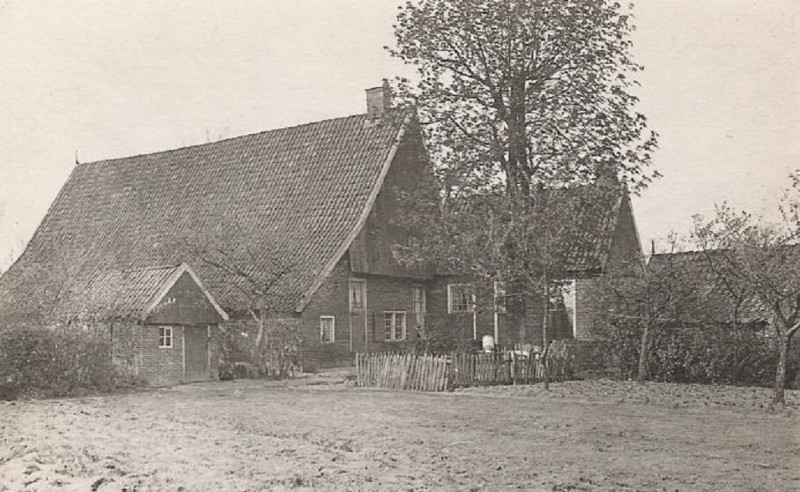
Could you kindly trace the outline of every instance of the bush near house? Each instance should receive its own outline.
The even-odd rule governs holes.
[[[119,376],[112,363],[112,346],[107,334],[98,330],[69,327],[53,328],[22,326],[0,326],[0,399],[12,399],[22,396],[45,397],[58,397],[97,392],[106,392],[129,383]]]
[[[671,325],[657,327],[651,335],[648,362],[648,379],[662,382],[770,386],[774,383],[774,375],[777,362],[776,342],[751,326],[737,326],[710,323],[702,325]],[[635,321],[622,321],[601,330],[607,349],[603,362],[606,367],[622,378],[635,378],[637,373],[642,327]],[[795,350],[790,365],[789,384],[800,388],[800,351]]]
[[[220,379],[267,377],[279,379],[289,377],[304,370],[314,371],[313,361],[303,361],[304,342],[300,333],[299,321],[291,318],[270,318],[265,320],[264,341],[261,347],[257,347],[258,327],[255,322],[237,322],[228,324],[223,331],[222,348],[220,366]]]

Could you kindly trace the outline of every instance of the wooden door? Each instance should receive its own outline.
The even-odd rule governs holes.
[[[184,365],[184,381],[189,382],[204,381],[209,379],[209,364],[208,326],[185,326],[183,330],[184,334],[184,346],[185,354]]]

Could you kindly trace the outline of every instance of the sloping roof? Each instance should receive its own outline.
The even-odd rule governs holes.
[[[452,207],[464,216],[468,217],[467,223],[474,228],[482,227],[490,221],[525,215],[530,221],[519,220],[523,224],[520,230],[535,238],[540,229],[554,227],[553,237],[559,242],[548,251],[552,266],[557,266],[557,275],[574,276],[592,275],[604,272],[615,248],[615,242],[619,237],[619,226],[622,220],[623,204],[633,223],[627,189],[621,185],[595,184],[577,184],[567,187],[538,190],[530,203],[520,203],[517,198],[498,194],[468,195],[451,199]],[[470,244],[464,259],[455,254],[444,253],[440,258],[437,272],[441,275],[460,275],[470,271],[470,254],[477,250]],[[468,236],[468,240],[490,241],[491,229]],[[623,260],[640,260],[640,249],[638,235],[634,221],[631,232],[635,236],[636,257]],[[543,256],[543,252],[535,249],[543,248],[543,244],[535,244],[528,250]],[[440,249],[445,251],[448,245],[445,241]]]
[[[188,264],[184,263],[179,265],[125,270],[115,270],[98,272],[78,288],[74,289],[71,297],[62,307],[62,316],[68,319],[81,318],[110,319],[131,319],[143,321],[147,318],[155,306],[184,273],[188,273],[223,319],[227,319],[227,315],[216,303]]]
[[[696,294],[695,304],[699,306],[703,313],[697,313],[696,318],[727,322],[731,320],[735,306],[735,296],[731,292],[731,284],[727,285],[716,269],[712,266],[718,259],[721,252],[713,250],[707,251],[696,251],[654,254],[650,258],[647,265],[648,270],[658,275],[670,274],[680,278],[690,279],[696,282],[698,287]],[[745,322],[767,322],[772,318],[769,309],[764,306],[756,296],[733,286],[736,296],[742,297],[738,312],[739,320]]]
[[[572,247],[566,250],[565,263],[565,270],[573,272],[596,272],[603,271],[611,254],[620,217],[623,202],[629,199],[625,190],[621,187],[612,192],[589,185],[585,185],[562,191],[562,193],[570,193],[575,196],[570,197],[577,209],[573,216],[576,224],[570,228],[577,232],[577,236],[570,240]]]
[[[333,267],[366,218],[411,115],[408,111],[390,110],[377,122],[363,114],[259,133],[175,150],[77,165],[46,215],[21,258],[0,279],[0,298],[40,297],[46,302],[39,282],[26,281],[25,270],[70,271],[70,276],[88,279],[103,271],[147,268],[156,265],[189,262],[224,308],[243,309],[243,300],[235,286],[221,278],[220,271],[193,259],[189,241],[202,241],[230,230],[228,239],[246,238],[245,230],[273,240],[284,255],[300,266],[282,276],[276,290],[281,291],[282,309],[289,310],[313,291],[318,279]],[[269,261],[252,267],[270,269]]]

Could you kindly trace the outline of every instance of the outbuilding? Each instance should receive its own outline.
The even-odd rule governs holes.
[[[229,319],[227,313],[219,306],[189,265],[184,264],[99,272],[91,278],[70,304],[69,318],[83,320],[83,324],[107,329],[113,343],[113,359],[117,368],[152,385],[166,385],[219,379],[219,333],[221,323]]]

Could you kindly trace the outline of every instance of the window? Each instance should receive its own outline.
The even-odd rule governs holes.
[[[475,299],[474,288],[470,285],[464,284],[448,284],[448,313],[467,312],[474,311]]]
[[[426,309],[426,294],[424,286],[412,286],[412,311],[414,314],[414,318],[415,326],[419,328],[424,328],[424,321]]]
[[[495,311],[498,313],[507,313],[507,297],[505,283],[498,281],[494,281],[494,289]]]
[[[400,341],[405,340],[406,334],[406,312],[402,311],[394,311],[390,312],[384,312],[385,322],[385,341]]]
[[[172,327],[159,327],[159,348],[173,348],[173,331]]]
[[[365,310],[367,305],[366,292],[366,280],[362,279],[351,279],[349,285],[349,295],[350,311],[361,311]]]
[[[564,308],[571,327],[573,338],[577,338],[578,335],[577,330],[577,323],[576,314],[577,306],[576,291],[577,287],[576,282],[573,278],[572,280],[568,280],[560,282],[560,289],[563,301],[562,300]]]
[[[329,343],[335,341],[335,316],[320,316],[320,341],[323,343]]]

